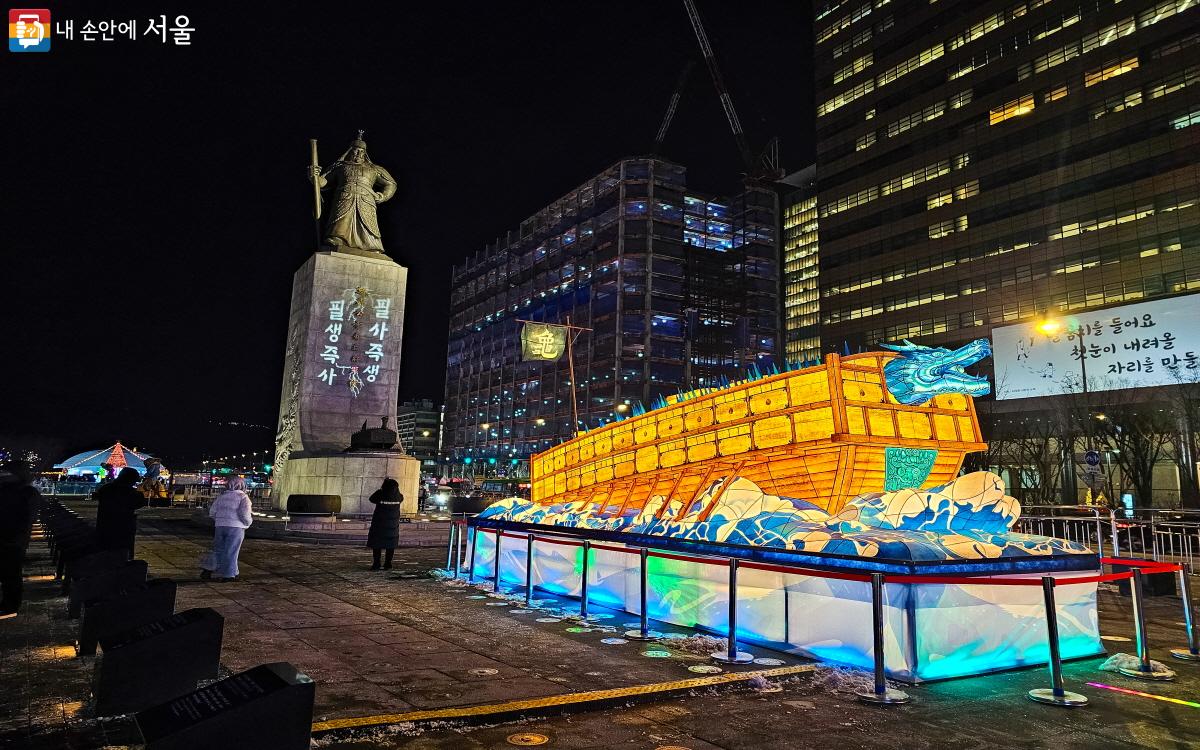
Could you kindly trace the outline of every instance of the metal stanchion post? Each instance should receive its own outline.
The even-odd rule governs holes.
[[[468,563],[468,583],[473,583],[475,568],[475,563],[478,529],[477,527],[473,528],[468,527],[468,533],[470,537],[470,543]]]
[[[736,637],[737,621],[737,574],[739,562],[737,558],[729,558],[728,604],[728,632],[727,649],[723,652],[715,652],[710,655],[716,661],[728,664],[741,664],[750,663],[754,658],[751,653],[739,651]]]
[[[1181,594],[1184,617],[1187,633],[1187,648],[1177,648],[1171,649],[1171,655],[1178,659],[1194,661],[1200,660],[1200,635],[1197,631],[1190,586],[1189,566],[1182,564],[1179,573],[1179,586]]]
[[[1110,510],[1109,514],[1110,532],[1112,547],[1112,555],[1114,558],[1120,556],[1120,551],[1118,531],[1115,515],[1115,511]]]
[[[465,527],[465,519],[463,525],[459,526],[456,521],[454,538],[453,557],[453,575],[456,580],[459,577],[461,564],[461,546],[462,542],[461,538]]]
[[[457,535],[457,546],[455,558],[456,561],[455,566],[456,579],[459,574],[463,555],[464,537],[467,527],[467,518],[465,512],[459,526],[459,531]]]
[[[1174,679],[1176,673],[1162,666],[1156,669],[1149,656],[1149,647],[1146,635],[1144,604],[1142,599],[1143,595],[1142,572],[1139,568],[1132,568],[1131,599],[1135,630],[1137,653],[1139,664],[1134,668],[1119,668],[1118,672],[1124,676],[1147,680],[1162,681]]]
[[[588,593],[590,558],[591,545],[589,540],[584,540],[582,545],[583,555],[582,563],[581,588],[580,619],[586,620],[588,616]]]
[[[874,690],[858,692],[857,696],[860,701],[876,704],[899,704],[906,703],[911,699],[908,694],[888,687],[886,682],[884,636],[884,612],[883,601],[885,580],[883,573],[873,573],[871,583],[874,673]]]
[[[456,533],[457,529],[455,521],[451,518],[448,538],[447,559],[445,568],[447,571],[452,570],[453,554],[456,544]]]
[[[501,552],[503,532],[501,527],[497,526],[495,533],[496,534],[494,563],[493,592],[499,592],[501,587]]]
[[[1044,688],[1030,690],[1027,695],[1033,701],[1054,705],[1069,707],[1087,706],[1088,700],[1086,696],[1065,690],[1063,684],[1054,588],[1056,580],[1051,576],[1044,576],[1042,580],[1049,650],[1049,664],[1052,686],[1049,690]]]
[[[533,587],[534,547],[534,533],[527,533],[527,540],[526,572],[525,593],[525,603],[528,607],[531,603]]]
[[[626,631],[624,637],[630,640],[641,641],[655,640],[661,637],[661,633],[650,631],[648,625],[648,549],[642,547],[639,551],[639,580],[640,624],[638,629]]]

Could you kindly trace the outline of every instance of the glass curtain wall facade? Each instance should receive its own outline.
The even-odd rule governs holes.
[[[812,165],[783,179],[783,184],[790,187],[783,192],[782,209],[782,307],[784,356],[788,362],[805,362],[819,360],[821,355],[818,218],[816,178],[816,166]]]
[[[554,363],[520,361],[520,319],[588,327],[574,341],[574,361],[580,429],[594,428],[653,403],[657,397],[742,374],[750,364],[771,365],[777,328],[776,198],[770,190],[752,185],[730,200],[719,200],[687,190],[685,168],[658,159],[627,159],[595,176],[453,270],[445,411],[445,447],[453,461],[523,458],[572,437],[571,376],[566,355]]]
[[[816,4],[816,71],[820,241],[820,314],[825,345],[864,347],[908,337],[947,345],[991,334],[989,328],[1055,311],[1073,311],[1200,289],[1200,4],[1195,0],[864,0]]]

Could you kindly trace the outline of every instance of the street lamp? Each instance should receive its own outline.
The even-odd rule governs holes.
[[[1081,372],[1081,386],[1085,399],[1085,406],[1088,392],[1088,384],[1086,368],[1087,351],[1085,337],[1085,332],[1082,326],[1077,325],[1072,329],[1066,327],[1063,321],[1048,316],[1037,325],[1038,330],[1048,336],[1054,336],[1065,330],[1068,335],[1078,337],[1079,343],[1080,355],[1079,359]]]
[[[535,422],[536,426],[543,426],[546,424],[546,420],[543,418],[537,418]]]
[[[1068,328],[1063,322],[1048,315],[1037,325],[1037,329],[1047,336],[1054,336],[1064,331],[1069,335],[1077,338],[1080,352],[1079,357],[1083,403],[1087,416],[1085,420],[1085,443],[1088,453],[1094,452],[1090,421],[1093,416],[1090,409],[1088,383],[1086,366],[1087,352],[1084,326],[1076,324],[1073,328]],[[1069,461],[1073,478],[1074,476],[1074,448],[1071,447]],[[1101,413],[1095,416],[1100,421],[1106,420],[1107,416]],[[1064,480],[1063,489],[1065,494],[1067,488]],[[1075,498],[1070,499],[1074,502]],[[1088,484],[1090,489],[1090,480]]]
[[[481,429],[485,432],[489,430],[491,425],[489,425],[491,424],[486,422],[481,424]]]
[[[626,413],[629,409],[629,405],[624,403],[616,404],[615,410],[619,413]]]

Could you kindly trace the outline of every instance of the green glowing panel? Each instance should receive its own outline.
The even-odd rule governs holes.
[[[886,447],[885,452],[885,492],[893,492],[903,489],[920,487],[929,476],[937,456],[937,451],[933,449]]]

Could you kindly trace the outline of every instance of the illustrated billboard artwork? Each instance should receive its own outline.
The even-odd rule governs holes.
[[[1061,315],[1061,329],[1053,336],[1039,330],[1040,320],[992,329],[996,399],[1042,397],[1082,391],[1082,377],[1086,370],[1088,390],[1093,392],[1168,385],[1200,380],[1200,295],[1189,295],[1086,312],[1078,315]]]

